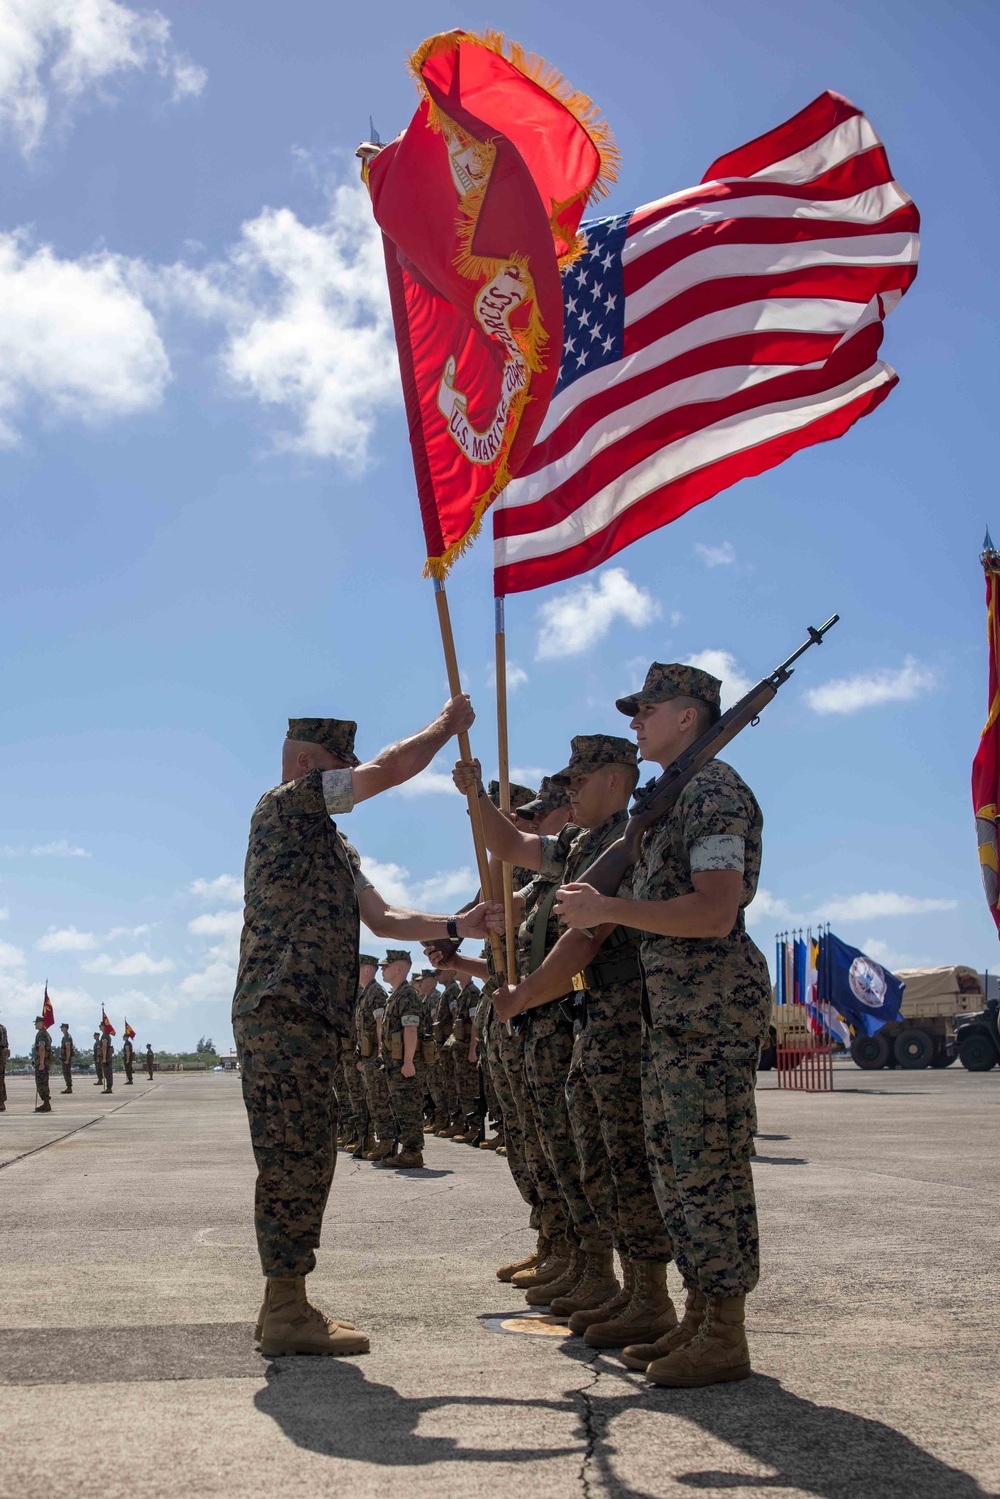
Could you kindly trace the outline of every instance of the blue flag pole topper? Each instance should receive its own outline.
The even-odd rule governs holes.
[[[859,1034],[872,1036],[886,1023],[899,1018],[904,987],[904,982],[858,949],[853,948],[828,932],[820,937],[821,954],[819,966],[820,1001],[829,1003]]]

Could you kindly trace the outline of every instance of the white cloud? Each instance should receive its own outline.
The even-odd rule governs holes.
[[[0,970],[9,970],[23,967],[25,963],[25,956],[23,950],[13,944],[0,940]]]
[[[860,950],[870,958],[892,971],[932,966],[932,962],[929,958],[916,956],[899,950],[883,939],[870,936],[860,945]]]
[[[536,614],[541,623],[536,645],[536,660],[555,660],[584,653],[605,637],[616,620],[620,618],[637,628],[647,625],[660,615],[660,606],[650,593],[633,583],[623,567],[611,567],[598,574],[595,580],[586,579],[572,586],[562,594],[543,603]]]
[[[0,845],[0,857],[9,858],[23,857],[28,854],[39,857],[90,858],[89,851],[79,846],[71,845],[67,840],[63,839],[51,843],[34,845],[30,849],[22,845]]]
[[[675,628],[683,622],[684,616],[679,610],[671,610],[669,617],[669,621],[672,628]]]
[[[795,920],[786,901],[776,897],[768,890],[759,886],[754,899],[745,910],[745,919],[748,924],[755,924],[765,920],[782,922]]]
[[[144,951],[132,954],[116,957],[101,953],[95,958],[80,964],[85,971],[114,977],[131,977],[141,975],[154,975],[169,972],[176,966],[171,958],[154,959]]]
[[[935,674],[928,668],[921,665],[911,656],[907,656],[903,666],[896,670],[885,668],[847,678],[834,679],[807,692],[806,699],[811,709],[822,714],[850,714],[865,708],[891,703],[914,701],[938,686]]]
[[[709,545],[701,543],[696,543],[694,549],[695,553],[702,558],[708,568],[722,565],[732,565],[736,559],[736,553],[731,543],[726,541],[716,545]]]
[[[959,904],[956,899],[918,898],[889,891],[863,892],[847,897],[835,898],[824,905],[824,916],[831,921],[868,920],[955,910]]]
[[[132,938],[147,934],[152,928],[152,924],[147,923],[132,927],[119,926],[110,929],[101,941],[108,942],[127,936]]]
[[[19,418],[31,411],[46,420],[72,420],[93,424],[151,408],[159,403],[169,376],[169,362],[151,313],[130,283],[132,263],[105,250],[76,260],[59,258],[48,245],[34,246],[24,230],[0,234],[0,445],[17,442]]]
[[[195,918],[188,923],[188,930],[195,935],[226,938],[228,942],[237,943],[243,926],[243,914],[241,910],[207,913]]]
[[[289,415],[294,424],[276,437],[278,448],[315,457],[333,457],[360,471],[369,461],[369,447],[379,409],[399,404],[401,395],[381,243],[366,190],[354,180],[331,187],[329,215],[317,225],[304,224],[289,208],[267,208],[247,223],[226,257],[198,269],[182,263],[148,273],[150,294],[195,316],[221,322],[227,336],[221,357],[224,374],[239,393]]]
[[[51,926],[36,944],[38,952],[68,952],[93,950],[97,945],[97,940],[93,933],[80,931],[71,924],[68,928],[57,929]]]
[[[417,797],[430,794],[441,794],[460,795],[453,782],[450,768],[446,768],[443,762],[435,760],[431,765],[410,780],[394,788],[392,794],[408,798]]]
[[[685,657],[685,663],[699,668],[719,678],[722,682],[721,695],[721,705],[724,712],[743,696],[754,684],[751,679],[743,675],[731,653],[717,649],[709,649]]]
[[[509,773],[510,779],[524,785],[537,787],[546,772],[543,768],[536,766],[511,766]]]
[[[206,81],[206,73],[172,45],[170,22],[156,10],[139,12],[115,0],[4,0],[0,7],[0,129],[11,135],[27,156],[36,150],[49,124],[66,124],[73,110],[91,98],[106,102],[110,96],[109,85],[129,74],[152,71],[169,82],[173,100],[201,93]]]
[[[227,874],[223,874],[213,879],[200,878],[193,881],[189,887],[190,893],[207,900],[221,900],[242,906],[244,898],[243,879]]]
[[[474,895],[478,886],[478,876],[469,866],[452,871],[440,871],[422,881],[414,881],[407,867],[391,862],[382,862],[362,855],[362,864],[365,873],[388,904],[430,912],[450,909],[463,904]]]
[[[506,682],[508,693],[514,693],[518,687],[528,682],[530,675],[513,660],[507,660],[506,665]],[[491,665],[487,674],[487,679],[491,687],[496,687],[496,670],[495,665]]]
[[[9,919],[10,912],[8,907],[2,907],[0,910],[0,922]]]

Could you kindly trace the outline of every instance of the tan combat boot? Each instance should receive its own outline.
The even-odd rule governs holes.
[[[429,1133],[442,1137],[449,1126],[448,1121],[445,1117],[439,1115],[435,1117],[431,1123],[427,1128]]]
[[[574,1287],[581,1276],[585,1257],[583,1251],[574,1247],[570,1252],[570,1257],[561,1276],[542,1284],[537,1284],[525,1291],[525,1300],[529,1306],[550,1306],[553,1298],[567,1293]]]
[[[636,1259],[633,1263],[634,1283],[631,1300],[615,1317],[603,1323],[592,1323],[585,1332],[584,1340],[590,1347],[617,1348],[636,1343],[654,1340],[678,1327],[677,1314],[667,1289],[665,1263]]]
[[[620,1355],[623,1363],[630,1368],[644,1371],[655,1360],[664,1358],[675,1350],[687,1345],[698,1332],[704,1319],[707,1298],[699,1289],[687,1288],[685,1312],[678,1326],[651,1342],[625,1345]]]
[[[383,1140],[378,1140],[373,1149],[370,1153],[366,1153],[366,1159],[371,1159],[377,1163],[381,1162],[391,1154],[393,1147],[393,1142],[390,1138]]]
[[[498,1133],[481,1141],[479,1145],[479,1149],[494,1151],[504,1144],[504,1138],[502,1133]]]
[[[422,1152],[416,1149],[402,1150],[396,1157],[388,1159],[385,1164],[389,1165],[399,1170],[415,1170],[424,1168],[424,1160]]]
[[[614,1272],[614,1254],[612,1249],[595,1253],[586,1253],[583,1258],[580,1278],[571,1290],[556,1297],[550,1303],[550,1311],[554,1316],[568,1318],[576,1311],[600,1306],[617,1296],[621,1288]]]
[[[497,1279],[504,1283],[510,1283],[516,1274],[534,1270],[544,1259],[549,1247],[548,1240],[539,1232],[535,1251],[525,1259],[499,1267],[496,1272]]]
[[[261,1340],[264,1321],[270,1305],[270,1297],[271,1279],[267,1278],[265,1282],[264,1294],[254,1333],[254,1342],[258,1344]],[[356,1325],[352,1322],[327,1318],[326,1320],[332,1327],[340,1327],[350,1330],[354,1330]]]
[[[474,1145],[479,1132],[478,1126],[474,1126],[453,1137],[457,1143],[470,1145]]]
[[[627,1305],[631,1297],[634,1286],[634,1277],[633,1262],[627,1258],[622,1259],[623,1283],[616,1295],[601,1305],[575,1311],[569,1318],[569,1328],[572,1333],[581,1334],[593,1323],[606,1321],[613,1317]]]
[[[572,1248],[565,1239],[554,1239],[550,1241],[545,1258],[533,1269],[515,1272],[510,1283],[519,1289],[524,1290],[554,1282],[565,1274],[571,1260]]]
[[[264,1357],[278,1357],[295,1354],[345,1355],[369,1352],[369,1339],[363,1333],[327,1318],[306,1299],[304,1277],[269,1277],[267,1305],[262,1327],[260,1350]]]
[[[709,1297],[703,1324],[694,1337],[684,1346],[650,1363],[645,1372],[648,1381],[661,1386],[689,1388],[744,1379],[751,1374],[750,1356],[745,1334],[744,1315],[745,1297],[741,1295],[732,1297]]]

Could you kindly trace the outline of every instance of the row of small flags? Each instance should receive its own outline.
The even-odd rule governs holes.
[[[45,1027],[50,1030],[55,1024],[55,1016],[46,981],[41,1015]],[[102,1018],[99,1028],[106,1035],[113,1036],[118,1033],[107,1016],[102,1004]],[[126,1017],[124,1021],[124,1035],[126,1039],[135,1039],[136,1033],[129,1024]]]
[[[820,928],[815,938],[811,929],[776,934],[776,967],[775,1004],[798,1004],[806,1009],[810,1026],[815,1034],[833,1036],[849,1047],[853,1035],[872,1035],[888,1022],[900,1018],[904,982],[861,951],[837,939],[828,925]]]

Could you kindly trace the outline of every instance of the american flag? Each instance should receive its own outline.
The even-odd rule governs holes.
[[[884,399],[899,377],[877,356],[886,317],[916,276],[919,217],[911,200],[894,182],[882,144],[866,117],[845,98],[827,91],[787,123],[714,162],[700,185],[625,214],[585,224],[587,253],[564,272],[564,343],[556,392],[527,461],[493,506],[496,595],[535,588],[578,575],[744,477],[762,473],[804,447],[839,436]]]

